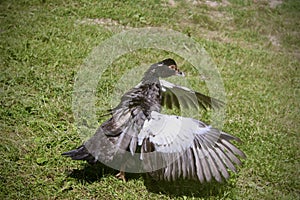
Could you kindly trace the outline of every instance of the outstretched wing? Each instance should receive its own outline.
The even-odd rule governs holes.
[[[163,93],[162,94],[162,105],[168,107],[166,108],[172,109],[174,105],[175,107],[180,108],[180,106],[183,106],[187,108],[198,109],[198,107],[200,107],[206,110],[208,108],[219,108],[223,106],[224,104],[223,102],[217,99],[213,98],[192,90],[188,88],[176,85],[164,80],[160,80],[160,82],[162,89]]]
[[[237,156],[245,158],[245,154],[231,143],[230,140],[240,141],[238,138],[213,128],[198,120],[171,115],[164,115],[156,112],[152,112],[152,118],[145,122],[142,130],[139,135],[139,143],[142,147],[141,156],[146,165],[160,165],[154,162],[164,162],[164,167],[152,173],[157,178],[165,180],[174,180],[178,178],[188,178],[197,179],[201,182],[207,181],[211,181],[212,177],[218,182],[222,182],[222,175],[226,180],[229,176],[228,169],[236,172],[235,164],[241,165],[241,162]],[[158,159],[149,159],[148,152],[156,152]]]

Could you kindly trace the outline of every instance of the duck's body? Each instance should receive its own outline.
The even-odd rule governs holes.
[[[115,158],[115,154],[120,154],[120,150],[129,150],[133,156],[137,148],[137,142],[138,135],[142,128],[145,121],[151,119],[151,112],[153,111],[160,112],[162,100],[162,89],[159,78],[161,76],[181,75],[182,74],[176,67],[175,61],[171,59],[167,59],[158,63],[154,64],[146,71],[141,83],[130,90],[123,95],[119,104],[114,108],[109,111],[112,117],[103,123],[97,130],[94,136],[88,140],[82,145],[76,149],[63,153],[62,155],[68,156],[75,160],[85,160],[91,163],[95,163],[99,161],[106,163],[112,162]],[[172,71],[167,70],[172,68]]]
[[[171,59],[167,59],[158,63],[151,65],[145,74],[141,83],[127,92],[122,96],[119,105],[110,111],[112,117],[102,124],[98,129],[93,137],[88,140],[82,145],[76,149],[62,154],[70,157],[75,160],[86,160],[90,163],[100,162],[107,163],[120,159],[122,164],[119,166],[120,172],[119,177],[124,179],[124,175],[123,171],[126,171],[126,162],[122,156],[124,152],[130,152],[132,156],[137,152],[141,153],[140,159],[144,161],[146,167],[149,169],[149,165],[159,165],[148,160],[147,153],[156,152],[163,153],[161,158],[168,166],[152,174],[163,179],[171,180],[181,177],[186,178],[195,176],[203,183],[204,177],[209,182],[210,178],[204,175],[222,174],[224,178],[228,178],[227,168],[234,170],[232,163],[240,164],[239,160],[233,154],[237,154],[243,157],[245,155],[228,141],[237,138],[206,125],[202,122],[189,118],[159,114],[161,110],[161,106],[165,104],[168,108],[173,103],[163,94],[169,92],[170,88],[175,88],[177,92],[189,95],[194,95],[198,104],[202,107],[208,106],[215,107],[219,107],[223,104],[217,100],[204,95],[179,86],[178,87],[168,82],[159,80],[160,76],[162,78],[174,75],[184,75],[177,68],[175,61]],[[186,127],[191,125],[191,129],[179,129],[176,134],[172,128],[172,122],[175,128],[181,122],[185,123],[182,127]],[[188,166],[195,171],[188,176],[183,176],[187,169],[183,169],[182,166]],[[167,95],[173,100],[175,100],[174,105],[179,107],[178,100],[182,95],[179,97]],[[185,159],[179,159],[176,163],[177,169],[174,165],[171,154],[178,158],[182,156]],[[205,157],[197,157],[197,151],[199,154],[208,153]],[[181,144],[179,138],[190,138]],[[221,181],[220,175],[214,176],[217,181]],[[193,159],[189,165],[182,162],[188,162],[188,159]],[[171,167],[174,173],[167,174]],[[183,151],[191,152],[195,155],[187,154]],[[161,131],[157,126],[165,127]],[[231,144],[224,147],[224,142]]]

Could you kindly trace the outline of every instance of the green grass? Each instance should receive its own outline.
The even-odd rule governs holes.
[[[270,8],[268,1],[243,1],[239,0],[219,1],[228,3],[222,6],[212,7],[202,2],[194,5],[189,1],[175,1],[175,6],[170,6],[167,1],[103,1],[48,1],[44,0],[24,1],[1,1],[0,6],[0,64],[1,68],[0,83],[1,96],[0,121],[1,134],[0,139],[0,199],[7,199],[159,199],[300,199],[299,146],[300,50],[300,2],[291,0],[287,1],[275,8]],[[101,166],[91,166],[64,158],[60,154],[81,144],[81,139],[77,132],[72,111],[72,94],[75,75],[92,49],[124,28],[148,26],[170,28],[190,36],[205,48],[220,71],[225,87],[227,98],[226,117],[223,130],[241,138],[243,143],[238,145],[248,156],[237,174],[233,174],[230,180],[222,184],[213,183],[201,184],[191,181],[179,181],[174,183],[156,182],[141,174],[128,174],[128,182],[124,183],[114,177],[117,171]],[[189,69],[188,64],[182,58],[167,52],[157,52],[153,49],[137,51],[119,58],[106,73],[105,80],[99,82],[97,95],[99,96],[98,106],[109,107],[110,94],[118,78],[127,70],[145,63],[152,63],[167,57],[175,57],[182,69]],[[113,19],[118,25],[107,26],[94,23],[86,23],[87,19]],[[204,83],[194,88],[200,91],[207,91]]]

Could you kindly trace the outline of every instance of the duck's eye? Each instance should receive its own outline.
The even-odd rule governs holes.
[[[169,68],[172,69],[177,70],[177,67],[174,65],[170,65]]]

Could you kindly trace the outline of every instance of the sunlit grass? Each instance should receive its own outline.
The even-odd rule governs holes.
[[[0,78],[1,94],[0,123],[1,133],[0,156],[0,195],[1,199],[20,199],[25,198],[48,199],[184,199],[188,198],[219,199],[299,199],[299,116],[300,83],[299,64],[300,53],[299,22],[300,5],[298,1],[287,1],[272,10],[267,1],[243,1],[231,0],[227,3],[213,7],[201,1],[193,6],[192,1],[175,1],[175,5],[169,5],[168,1],[141,1],[137,3],[122,1],[63,1],[37,1],[5,1],[0,3],[1,17],[0,35],[1,73]],[[233,173],[230,180],[224,184],[211,183],[202,185],[196,182],[180,181],[174,183],[156,182],[141,174],[128,174],[128,182],[124,183],[116,179],[114,170],[101,166],[90,166],[82,162],[72,161],[61,156],[61,153],[76,147],[83,142],[78,134],[72,111],[72,94],[75,75],[93,48],[124,28],[143,27],[149,26],[162,27],[180,31],[190,36],[205,48],[218,68],[223,80],[227,96],[226,117],[223,130],[241,138],[243,143],[237,145],[248,155],[237,175]],[[97,94],[99,98],[97,104],[102,110],[110,107],[110,95],[117,81],[127,70],[145,63],[152,63],[171,56],[176,59],[183,69],[190,69],[183,59],[168,52],[156,51],[152,49],[139,51],[122,57],[115,61],[105,76],[105,82],[99,82]],[[83,23],[88,19],[109,19],[117,23],[112,25],[92,23]],[[194,89],[207,92],[204,84],[198,85],[193,84]]]

